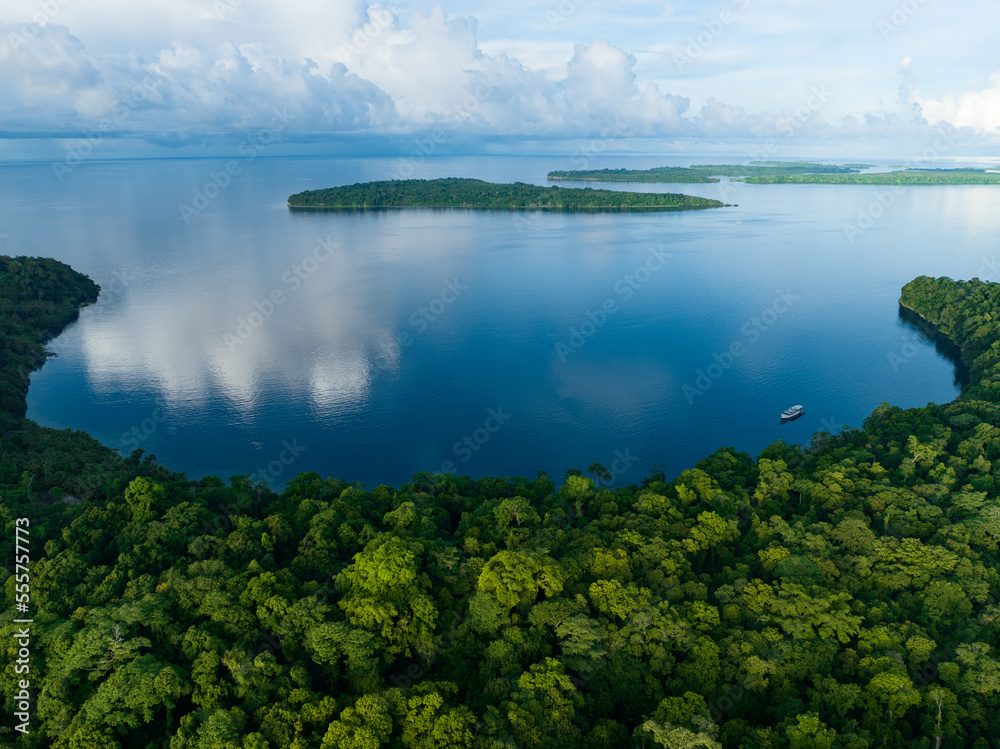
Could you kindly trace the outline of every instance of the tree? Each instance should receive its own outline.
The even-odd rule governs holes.
[[[510,550],[495,554],[484,567],[478,581],[478,589],[482,592],[491,594],[508,610],[516,607],[534,603],[540,592],[549,598],[562,590],[562,574],[558,566],[553,560],[532,553]]]
[[[852,597],[845,593],[811,595],[800,585],[792,583],[780,583],[777,590],[758,579],[744,587],[742,596],[747,608],[764,623],[776,623],[795,639],[835,638],[844,644],[859,632],[863,617],[852,614],[850,604]]]
[[[592,480],[580,475],[567,475],[565,484],[560,490],[559,495],[573,501],[582,501],[592,497],[594,490]]]
[[[148,654],[139,657],[114,671],[83,706],[83,712],[92,723],[99,725],[106,725],[123,731],[127,728],[135,728],[152,721],[158,712],[167,713],[190,688],[178,668],[161,662]]]
[[[924,607],[927,618],[936,625],[945,625],[951,622],[964,622],[972,612],[973,608],[972,604],[968,599],[961,585],[950,581],[942,580],[933,580],[928,584],[923,593]]]
[[[754,492],[754,499],[760,506],[773,506],[773,503],[781,503],[789,498],[789,490],[794,480],[794,476],[788,471],[788,467],[784,460],[772,460],[763,458],[758,461],[759,479],[758,484]]]
[[[327,666],[336,677],[344,672],[356,688],[371,681],[370,677],[374,677],[376,658],[376,649],[373,635],[364,630],[353,628],[344,622],[323,622],[310,629],[306,635],[304,643],[314,662]],[[340,664],[344,663],[345,670],[341,671]]]
[[[786,730],[790,745],[790,749],[832,749],[836,743],[837,733],[820,720],[816,713],[808,713],[797,716],[795,725],[789,726]]]
[[[555,630],[564,655],[571,658],[581,658],[587,661],[593,661],[602,657],[606,654],[602,644],[607,634],[606,629],[597,622],[583,614],[576,614],[557,624]]]
[[[618,580],[599,580],[591,584],[589,591],[590,598],[597,610],[604,614],[617,617],[623,620],[627,619],[632,612],[645,607],[651,599],[651,593],[648,589],[640,588],[633,583],[624,588]]]
[[[512,620],[508,613],[508,608],[502,605],[494,595],[480,591],[471,596],[469,607],[469,616],[470,626],[477,631],[487,634],[492,634],[505,625],[510,624]]]
[[[383,697],[372,695],[364,695],[357,700],[352,707],[345,708],[338,719],[331,723],[323,739],[322,749],[378,749],[387,745],[393,730],[393,724],[388,705]]]
[[[884,710],[890,724],[897,719],[901,719],[908,709],[921,703],[921,698],[908,676],[893,672],[883,672],[875,675],[868,684],[866,691],[871,704],[881,706]]]
[[[991,648],[989,644],[981,642],[977,642],[967,645],[957,646],[955,659],[963,668],[962,688],[972,694],[980,695],[984,700],[988,700],[994,695],[1000,692],[1000,665],[995,658],[990,655]]]
[[[541,663],[535,664],[519,677],[512,702],[507,705],[508,718],[516,738],[526,747],[569,747],[574,746],[580,732],[575,723],[576,710],[583,705],[583,700],[570,680],[565,674],[563,665],[554,659],[547,658]]]
[[[163,487],[143,477],[138,477],[131,482],[125,492],[125,499],[131,511],[133,521],[141,522],[150,520],[153,515],[153,507],[163,499],[165,492]]]
[[[692,553],[713,548],[719,545],[729,543],[739,538],[739,532],[735,521],[728,521],[713,511],[699,513],[696,525],[691,529],[689,537],[683,541],[686,550]]]
[[[935,685],[928,688],[925,693],[923,702],[925,710],[923,724],[925,733],[934,736],[934,749],[940,749],[942,742],[946,737],[959,736],[963,732],[959,718],[966,712],[959,707],[957,696],[950,690],[944,687]]]
[[[347,614],[352,625],[379,634],[388,652],[408,654],[416,653],[426,658],[433,652],[433,633],[438,614],[432,598],[426,591],[430,580],[418,573],[417,552],[421,547],[396,538],[372,541],[338,577],[338,583],[347,589],[347,594],[338,604]]]
[[[649,720],[642,724],[642,729],[651,734],[654,741],[667,749],[722,749],[722,745],[713,739],[708,733],[698,733],[683,727]]]
[[[500,536],[504,538],[507,546],[512,549],[516,547],[531,535],[532,529],[540,520],[538,514],[530,504],[526,498],[518,496],[513,498],[502,500],[493,511],[497,521],[497,529]]]
[[[609,470],[599,463],[594,463],[588,468],[588,472],[594,476],[595,485],[599,485],[599,481],[603,480],[607,482],[611,481],[613,477]]]
[[[677,667],[677,674],[701,693],[709,693],[715,688],[721,676],[720,647],[708,637],[700,636],[691,646],[690,655]]]
[[[474,737],[472,730],[476,718],[467,707],[462,706],[455,708],[447,707],[441,695],[436,690],[432,691],[427,687],[428,691],[406,699],[402,722],[402,739],[404,746],[414,749],[464,749],[472,746]]]

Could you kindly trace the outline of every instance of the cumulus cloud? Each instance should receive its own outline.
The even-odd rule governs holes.
[[[160,113],[176,117],[179,123],[201,123],[208,128],[241,129],[260,127],[272,120],[275,112],[288,112],[292,129],[311,131],[350,131],[388,127],[394,123],[395,115],[390,98],[375,86],[347,72],[343,66],[335,66],[324,76],[312,60],[294,61],[275,56],[258,43],[239,45],[224,43],[210,55],[185,44],[161,52],[152,68],[161,91]]]
[[[110,118],[115,132],[143,134],[156,138],[172,134],[214,133],[265,126],[278,110],[293,115],[287,133],[399,132],[441,125],[474,134],[585,136],[614,127],[620,136],[681,134],[691,126],[682,119],[690,100],[663,92],[653,83],[640,90],[636,83],[635,57],[603,40],[576,46],[562,77],[555,81],[505,55],[486,55],[479,47],[474,19],[448,17],[439,6],[427,13],[416,13],[406,28],[389,10],[373,8],[358,18],[353,33],[342,28],[332,37],[339,42],[325,49],[314,43],[316,58],[293,59],[276,54],[261,42],[218,42],[209,47],[178,41],[148,61],[139,55],[101,56],[88,54],[84,44],[62,25],[0,27],[0,37],[8,40],[0,52],[0,119],[7,130],[64,132],[94,128]]]
[[[25,28],[0,24],[0,38],[6,38],[0,45],[0,120],[6,129],[39,128],[56,123],[92,117],[100,107],[103,95],[101,74],[83,53],[83,44],[62,26],[46,26],[35,30],[31,37],[26,36]]]
[[[625,136],[674,135],[688,131],[690,124],[682,119],[690,104],[688,98],[664,93],[652,82],[640,90],[636,82],[636,57],[600,38],[587,45],[577,43],[561,77],[553,80],[545,72],[528,69],[519,61],[504,54],[487,55],[478,44],[475,19],[448,17],[440,6],[426,13],[415,13],[409,25],[403,28],[396,16],[385,10],[372,11],[362,33],[333,53],[348,69],[388,93],[403,119],[414,127],[445,124],[462,131],[479,134],[580,136],[608,132]]]
[[[649,84],[640,93],[634,70],[637,61],[634,56],[598,38],[590,46],[576,45],[573,56],[568,64],[566,78],[554,83],[553,105],[562,105],[564,126],[576,121],[583,123],[585,132],[599,131],[609,123],[616,123],[626,134],[636,136],[681,134],[686,126],[681,117],[690,107],[690,99],[662,93],[656,84]]]
[[[58,23],[41,27],[0,25],[0,127],[8,133],[34,132],[58,134],[98,129],[109,134],[141,134],[155,138],[172,133],[213,133],[267,127],[279,112],[288,130],[338,133],[389,128],[397,122],[391,98],[376,86],[348,72],[343,65],[333,65],[322,75],[312,60],[290,60],[273,55],[259,43],[236,44],[224,41],[207,50],[182,42],[163,50],[150,62],[139,56],[89,56],[83,43]]]
[[[918,89],[912,93],[912,101],[918,105],[923,116],[932,125],[947,123],[959,128],[969,128],[979,134],[994,135],[1000,134],[1000,70],[990,76],[988,86],[977,91],[969,91],[957,93],[950,92],[939,99],[927,98],[923,97]]]
[[[413,12],[403,22],[398,12],[357,0],[302,0],[289,10],[295,23],[278,24],[273,15],[283,9],[265,0],[219,0],[240,23],[203,13],[196,24],[172,24],[173,40],[158,49],[97,55],[60,23],[0,25],[0,131],[8,135],[82,133],[100,127],[103,133],[141,136],[164,144],[267,127],[280,112],[282,139],[338,138],[351,133],[400,135],[442,127],[471,136],[753,138],[784,136],[866,136],[918,131],[929,124],[950,123],[982,133],[996,133],[1000,115],[1000,72],[986,90],[932,99],[919,97],[919,86],[905,61],[901,97],[914,107],[911,116],[849,117],[836,127],[827,122],[814,92],[790,111],[755,112],[711,98],[694,112],[689,98],[663,90],[656,82],[638,82],[636,56],[602,39],[574,46],[562,70],[534,70],[509,55],[484,53],[473,17],[450,17],[440,6]]]
[[[485,75],[489,68],[496,67],[497,63],[481,53],[477,44],[474,21],[464,18],[448,19],[442,8],[438,7],[429,13],[416,13],[408,29],[400,27],[397,17],[385,9],[371,11],[367,24],[357,30],[350,42],[334,52],[351,71],[371,82],[390,95],[404,117],[412,121],[429,121],[439,114],[459,106],[467,91],[474,87],[477,78]]]

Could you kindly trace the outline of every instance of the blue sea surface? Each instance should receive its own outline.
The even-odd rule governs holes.
[[[985,186],[910,187],[891,195],[882,187],[828,185],[608,184],[602,188],[689,192],[736,205],[703,211],[622,213],[490,212],[433,209],[359,212],[292,212],[285,203],[290,193],[414,172],[415,177],[460,176],[545,184],[548,170],[574,168],[569,156],[432,158],[412,166],[395,159],[254,158],[227,172],[226,160],[90,161],[58,177],[50,164],[0,165],[0,253],[56,257],[92,277],[104,291],[49,348],[59,354],[32,376],[28,416],[49,427],[82,429],[126,454],[137,447],[190,476],[251,474],[277,487],[302,470],[375,485],[398,485],[420,471],[531,477],[543,469],[559,483],[567,469],[602,464],[615,472],[615,483],[638,483],[661,462],[672,476],[724,445],[755,454],[772,442],[807,443],[815,432],[855,427],[884,400],[906,408],[950,401],[960,392],[955,366],[918,327],[899,317],[899,288],[917,275],[996,279],[995,241],[1000,188]],[[592,161],[592,168],[712,162],[703,158],[611,157]],[[807,416],[781,425],[781,410],[803,403]]]

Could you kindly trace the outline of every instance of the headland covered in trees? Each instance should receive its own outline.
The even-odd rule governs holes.
[[[990,749],[1000,731],[1000,285],[920,277],[904,287],[901,300],[955,341],[971,370],[971,383],[953,403],[903,410],[883,403],[859,428],[817,434],[805,448],[777,442],[754,457],[725,446],[673,479],[655,471],[638,485],[609,489],[573,470],[560,488],[547,476],[475,479],[426,473],[399,487],[365,487],[310,473],[299,475],[279,494],[246,477],[187,479],[137,449],[126,459],[80,432],[45,429],[23,418],[23,376],[44,359],[43,343],[95,292],[92,282],[55,261],[16,258],[1,265],[4,432],[0,432],[0,555],[11,560],[16,519],[30,519],[31,733],[14,733],[9,719],[0,726],[0,745],[29,748],[398,749],[615,749],[680,746],[713,749]],[[0,627],[9,654],[15,640],[15,574],[2,568],[7,607]],[[19,679],[10,657],[0,674],[4,713],[13,715]]]
[[[745,165],[697,165],[689,167],[659,167],[645,170],[615,169],[556,171],[547,173],[548,179],[619,182],[690,183],[718,182],[721,176],[729,177],[734,181],[752,184],[842,184],[865,185],[977,185],[1000,184],[1000,171],[972,168],[892,168],[887,171],[861,171],[872,167],[866,164],[833,165],[810,162],[785,162],[755,161]]]
[[[54,260],[21,257],[15,258],[0,255],[0,366],[0,432],[6,431],[23,418],[26,411],[25,395],[28,389],[30,372],[42,366],[47,358],[42,343],[59,334],[65,326],[77,318],[80,306],[97,301],[100,288],[88,278],[72,270],[69,266]]]
[[[429,180],[395,180],[363,183],[298,193],[289,197],[288,204],[290,208],[319,209],[455,208],[506,210],[537,209],[552,210],[614,211],[651,210],[684,210],[725,207],[721,201],[674,193],[642,193],[576,188],[542,187],[525,183],[499,184],[464,178],[446,178]]]

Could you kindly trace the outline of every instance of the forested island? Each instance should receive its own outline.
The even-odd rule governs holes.
[[[1000,172],[978,169],[959,168],[953,169],[912,169],[852,174],[820,173],[788,174],[759,174],[745,177],[741,181],[754,184],[843,184],[866,185],[981,185],[1000,184]]]
[[[971,383],[953,403],[904,410],[883,403],[859,428],[817,434],[805,448],[778,442],[754,457],[725,446],[673,479],[656,470],[638,485],[607,489],[602,466],[567,473],[563,487],[545,475],[485,479],[420,473],[402,487],[366,487],[310,473],[299,475],[279,495],[244,476],[190,480],[137,450],[126,459],[80,432],[45,429],[23,418],[23,377],[45,357],[41,346],[97,288],[58,262],[17,258],[1,265],[4,432],[0,432],[0,507],[4,594],[1,746],[71,749],[307,749],[592,749],[646,747],[726,749],[990,749],[1000,730],[1000,285],[921,277],[906,285],[900,300],[953,339],[971,370]],[[15,620],[14,526],[19,517],[30,519],[31,733],[15,733]]]
[[[765,175],[838,174],[854,174],[870,165],[852,164],[839,166],[799,161],[791,162],[755,161],[745,165],[696,165],[689,167],[658,167],[645,170],[611,169],[563,171],[552,171],[546,176],[551,180],[564,180],[679,183],[716,183],[719,176],[738,177]]]
[[[552,171],[547,174],[548,180],[608,181],[606,182],[650,182],[673,183],[716,183],[720,181],[703,171],[692,167],[658,167],[645,170],[621,169],[610,169],[562,171]]]
[[[289,197],[288,204],[291,208],[318,209],[457,208],[503,210],[521,210],[526,209],[602,211],[609,210],[683,210],[725,207],[723,202],[688,195],[667,193],[642,193],[576,188],[542,187],[525,183],[499,184],[464,178],[446,178],[430,180],[397,180],[363,183],[299,193]]]
[[[752,184],[842,184],[865,185],[975,185],[1000,184],[1000,172],[986,169],[962,168],[905,168],[882,172],[861,172],[872,165],[861,164],[827,165],[809,162],[752,162],[747,165],[699,165],[688,167],[663,167],[644,170],[612,169],[569,171],[553,171],[548,174],[549,180],[568,180],[671,183],[676,182],[718,182],[721,176],[730,177],[734,181]]]

